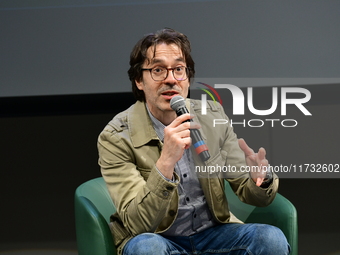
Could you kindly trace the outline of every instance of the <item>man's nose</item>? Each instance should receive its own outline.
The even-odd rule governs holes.
[[[177,83],[177,81],[174,76],[173,71],[174,70],[168,70],[168,74],[166,78],[163,82],[170,85],[176,85]]]

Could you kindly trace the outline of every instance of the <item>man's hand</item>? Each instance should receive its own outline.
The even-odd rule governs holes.
[[[166,178],[170,179],[172,178],[175,165],[181,158],[183,156],[184,150],[190,148],[192,142],[190,135],[190,129],[196,129],[200,128],[200,125],[194,122],[184,122],[192,118],[190,114],[183,114],[175,119],[173,122],[164,129],[164,143],[161,155],[156,164],[157,167],[162,173]]]
[[[259,153],[256,153],[248,146],[244,140],[245,139],[240,139],[238,140],[240,148],[242,149],[245,154],[245,156],[246,162],[249,167],[251,167],[252,171],[250,171],[251,178],[253,179],[257,186],[260,186],[263,182],[264,179],[266,175],[266,173],[263,169],[263,167],[267,167],[268,165],[268,160],[264,157],[266,156],[266,152],[264,148],[260,148],[258,152]]]

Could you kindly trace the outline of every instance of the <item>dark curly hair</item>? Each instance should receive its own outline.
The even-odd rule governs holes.
[[[169,28],[165,28],[154,33],[146,35],[140,40],[137,43],[134,47],[130,55],[130,67],[128,71],[129,78],[132,85],[132,89],[133,93],[137,100],[141,101],[145,101],[145,96],[143,90],[139,90],[135,82],[136,80],[139,81],[142,79],[142,66],[147,58],[147,51],[150,47],[161,43],[170,44],[174,44],[178,46],[181,50],[185,61],[188,68],[188,75],[189,83],[191,78],[193,78],[195,73],[194,62],[191,56],[191,48],[190,43],[186,35]]]

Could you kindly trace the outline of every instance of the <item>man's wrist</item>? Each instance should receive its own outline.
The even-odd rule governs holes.
[[[270,186],[270,185],[273,181],[273,173],[270,168],[266,173],[266,175],[261,185],[261,187],[265,187],[265,188],[269,186]]]
[[[273,180],[273,172],[269,169],[266,173],[266,175],[263,180],[260,186],[262,188],[266,188],[270,186],[272,184]],[[250,176],[250,180],[251,178],[256,184],[256,179],[255,181],[249,172]]]
[[[159,159],[156,163],[156,165],[155,163],[156,168],[161,175],[167,179],[172,179],[173,177],[174,167],[171,166],[167,164],[161,163],[163,162]]]
[[[175,181],[176,183],[175,178],[173,174],[171,179],[170,179],[164,176],[162,172],[158,169],[157,165],[155,165],[155,169],[156,168],[158,172],[162,177],[163,178],[167,181],[175,183]]]

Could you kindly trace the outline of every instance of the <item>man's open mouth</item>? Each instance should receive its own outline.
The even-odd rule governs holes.
[[[162,92],[161,95],[165,98],[170,100],[171,98],[177,95],[179,95],[179,92],[175,91],[164,91],[166,92]]]

